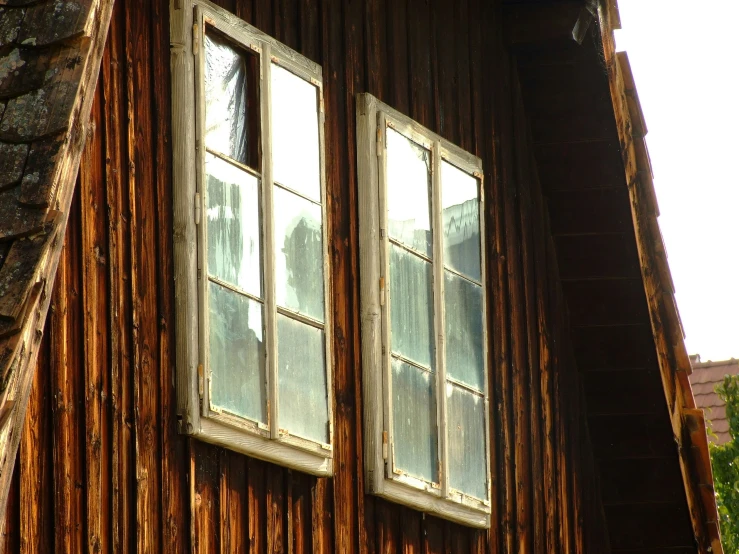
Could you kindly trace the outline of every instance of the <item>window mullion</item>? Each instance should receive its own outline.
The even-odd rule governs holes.
[[[446,384],[445,350],[444,279],[443,248],[443,233],[441,199],[441,145],[440,141],[434,141],[432,149],[432,219],[434,290],[434,326],[436,333],[435,361],[437,372],[436,401],[440,452],[440,478],[443,498],[449,497],[448,455],[447,432],[447,407],[445,390]]]
[[[269,418],[270,436],[274,439],[279,438],[277,369],[278,371],[276,324],[277,313],[276,307],[275,260],[273,209],[273,170],[271,128],[271,46],[265,42],[262,46],[260,63],[261,89],[260,100],[262,127],[262,209],[264,241],[264,271],[265,327]]]

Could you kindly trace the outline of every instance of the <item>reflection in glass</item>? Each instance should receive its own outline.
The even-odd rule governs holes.
[[[208,261],[208,274],[232,284],[258,297],[261,295],[260,258],[260,234],[258,182],[255,177],[212,155],[206,153],[207,197],[206,215],[207,221]]]
[[[483,312],[481,287],[445,270],[445,299],[446,367],[447,375],[482,392],[484,387],[483,373],[484,369],[483,350]]]
[[[328,442],[328,413],[324,342],[323,331],[278,314],[277,320],[278,353],[279,427],[289,430],[290,434],[325,443]]]
[[[454,489],[479,499],[487,500],[486,434],[484,421],[485,403],[483,398],[453,385],[447,384],[446,388],[447,400],[448,435],[449,447],[449,472],[450,486]]]
[[[477,281],[481,281],[478,179],[442,160],[441,167],[442,210],[444,249],[444,264]]]
[[[323,322],[324,312],[323,262],[321,215],[321,207],[279,187],[274,186],[274,219],[276,255],[275,260],[276,294],[277,304],[284,307],[310,316]]]
[[[262,326],[262,305],[244,296],[209,281],[209,314],[210,318],[209,345],[209,367],[212,375],[210,404],[234,414],[266,424],[266,391],[265,356]]]
[[[387,191],[389,236],[430,257],[432,256],[432,246],[430,204],[431,173],[430,168],[431,158],[430,151],[411,141],[392,129],[387,128]]]
[[[257,133],[256,110],[257,98],[255,77],[255,57],[245,52],[237,50],[221,37],[213,34],[205,34],[205,139],[207,147],[214,149],[242,163],[257,167],[248,152],[256,151]]]
[[[422,370],[392,358],[393,431],[393,447],[395,467],[415,477],[421,478],[429,482],[438,482],[436,409],[434,398],[434,374]]]
[[[321,202],[320,187],[320,168],[317,88],[303,79],[273,63],[271,69],[273,177],[275,181],[317,201]]]
[[[391,351],[424,366],[433,369],[433,313],[432,268],[430,263],[396,245],[391,244],[390,271]]]

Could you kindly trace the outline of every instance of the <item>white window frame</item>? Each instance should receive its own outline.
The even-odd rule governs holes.
[[[328,245],[325,169],[324,109],[322,71],[320,66],[207,0],[170,0],[173,138],[173,172],[177,403],[180,431],[198,438],[254,457],[318,476],[331,476],[333,471],[333,412],[331,292]],[[210,370],[208,366],[208,300],[207,241],[206,211],[204,123],[205,119],[204,62],[204,33],[207,26],[213,28],[243,50],[259,56],[261,173],[245,166],[240,168],[260,180],[260,211],[262,215],[261,244],[266,362],[268,422],[278,423],[258,424],[210,405]],[[318,114],[324,285],[324,341],[328,412],[328,442],[322,443],[291,435],[288,429],[280,429],[278,409],[276,322],[278,313],[285,310],[277,307],[274,277],[274,244],[271,112],[271,63],[280,66],[315,86],[318,91]],[[301,321],[300,315],[289,311],[291,319]]]
[[[359,187],[359,232],[360,246],[362,362],[363,366],[365,478],[366,492],[473,527],[486,528],[490,526],[491,499],[490,424],[488,364],[487,317],[483,314],[484,403],[487,480],[487,500],[480,500],[451,489],[449,485],[446,404],[445,384],[443,289],[443,245],[436,231],[442,227],[440,162],[446,161],[479,180],[479,214],[481,245],[481,277],[484,311],[487,305],[486,298],[484,204],[482,163],[480,159],[464,151],[368,94],[358,94],[357,99],[357,155]],[[389,246],[386,199],[387,192],[385,141],[388,127],[432,152],[432,203],[434,308],[437,426],[441,488],[404,474],[393,467],[393,443],[389,304],[392,300],[389,288]]]

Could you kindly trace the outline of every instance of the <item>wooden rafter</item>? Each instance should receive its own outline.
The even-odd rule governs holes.
[[[4,522],[8,493],[52,289],[59,260],[81,155],[88,132],[88,121],[114,0],[50,0],[34,3],[28,0],[0,0],[0,520]]]

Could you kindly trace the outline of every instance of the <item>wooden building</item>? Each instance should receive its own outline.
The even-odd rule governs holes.
[[[721,445],[730,441],[729,424],[726,413],[726,403],[718,395],[716,388],[724,383],[725,376],[739,374],[739,360],[733,359],[722,361],[710,361],[702,362],[699,355],[692,355],[691,360],[693,373],[689,376],[697,407],[703,409],[709,430],[709,441],[715,444]]]
[[[689,390],[690,369],[659,229],[643,119],[626,55],[615,53],[613,38],[619,11],[612,0],[218,0],[217,5],[201,0],[0,0],[0,328],[2,544],[5,552],[574,553],[721,553],[704,420]],[[202,401],[220,395],[198,363],[198,297],[194,269],[202,218],[211,217],[200,196],[202,111],[203,29],[218,29],[259,58],[266,73],[282,62],[320,95],[320,186],[318,228],[302,228],[304,249],[323,244],[325,310],[319,319],[292,314],[324,333],[327,431],[312,450],[275,426],[240,429]],[[437,170],[427,169],[437,195],[439,166],[458,163],[478,185],[482,247],[480,323],[482,381],[472,392],[485,406],[480,434],[454,423],[452,401],[439,394],[439,477],[423,491],[402,484],[385,458],[387,428],[373,422],[373,360],[367,342],[367,278],[364,170],[374,172],[373,145],[358,124],[371,104],[427,140]],[[273,123],[277,108],[260,101],[262,142],[234,165],[270,184],[282,139]],[[473,463],[479,454],[485,474],[479,494],[458,495],[448,465]],[[279,301],[251,294],[266,307],[266,347],[258,338],[242,348],[276,352],[269,325],[289,312]],[[266,419],[290,415],[290,406],[277,403],[280,386],[268,361]],[[460,337],[433,340],[439,353]],[[458,390],[438,369],[442,391]],[[262,207],[273,201],[266,187]]]

